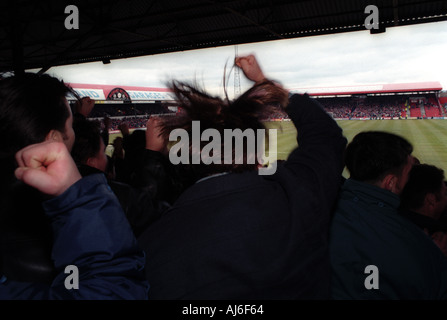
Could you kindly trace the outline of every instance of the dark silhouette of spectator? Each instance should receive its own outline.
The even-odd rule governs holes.
[[[186,172],[181,172],[168,159],[165,145],[157,146],[157,139],[152,139],[152,135],[159,135],[158,120],[155,116],[146,121],[147,130],[138,129],[130,133],[127,122],[121,122],[120,128],[123,138],[119,140],[112,157],[115,173],[115,179],[120,182],[126,183],[135,188],[142,188],[146,189],[153,194],[154,201],[163,207],[173,204],[180,194],[184,189],[187,180],[183,178]],[[122,140],[122,146],[118,145]]]
[[[117,136],[113,141],[112,146],[113,144],[113,151],[108,163],[108,172],[111,172],[112,177],[117,181],[122,182],[130,180],[128,177],[129,175],[125,161],[125,156],[123,146],[123,137]]]
[[[137,165],[139,155],[145,150],[145,131],[140,129],[134,131],[130,133],[127,121],[122,121],[119,126],[122,136],[116,141],[114,149],[116,150],[112,156],[115,173],[116,174],[115,179],[120,182],[131,184],[135,175],[134,171]]]
[[[0,204],[2,209],[0,216],[0,299],[143,299],[147,297],[148,285],[142,272],[144,260],[131,229],[115,196],[109,190],[104,177],[96,174],[82,179],[69,153],[75,138],[72,126],[73,117],[66,96],[73,93],[63,82],[48,75],[26,74],[0,80],[0,135],[9,139],[0,147]],[[64,281],[67,276],[64,269],[70,265],[79,269],[79,289],[67,289]]]
[[[157,202],[156,194],[159,188],[156,184],[157,180],[147,180],[145,185],[141,188],[134,188],[127,184],[116,181],[112,177],[108,177],[108,184],[117,197],[130,224],[135,235],[137,236],[154,221],[159,218],[162,212],[169,207],[167,204]],[[105,174],[108,159],[105,153],[105,148],[98,122],[85,119],[76,119],[73,124],[76,137],[71,154],[82,176],[87,176],[93,174]]]
[[[330,230],[330,251],[332,267],[332,295],[334,299],[441,299],[447,297],[447,260],[433,242],[412,222],[398,214],[400,202],[399,196],[407,183],[409,174],[413,164],[412,145],[402,137],[387,132],[362,132],[357,134],[347,148],[345,158],[346,165],[351,177],[346,180],[341,191]],[[370,267],[377,267],[376,274],[368,275]]]
[[[417,225],[436,241],[446,236],[447,226],[441,219],[442,215],[447,211],[447,188],[445,182],[445,178],[443,170],[432,165],[424,164],[414,165],[410,173],[409,179],[401,195],[401,214],[408,219]],[[443,252],[447,253],[447,248],[441,246],[446,243],[443,241],[439,243],[435,241]]]
[[[182,192],[192,183],[186,171],[182,171],[181,167],[172,165],[168,157],[168,153],[167,140],[162,137],[162,119],[155,117],[151,117],[147,122],[145,131],[139,130],[135,130],[132,134],[132,140],[127,141],[129,147],[129,142],[132,141],[133,148],[131,153],[126,151],[126,157],[129,156],[132,169],[130,182],[132,186],[140,188],[151,185],[155,180],[156,190],[154,199],[158,202],[165,202],[171,206]],[[142,148],[142,142],[144,142],[144,146]]]
[[[106,172],[108,165],[108,159],[105,150],[106,147],[103,140],[98,122],[85,119],[76,119],[73,123],[73,128],[76,136],[71,153],[72,156],[76,164],[82,165],[81,169],[85,166],[98,170],[102,173]],[[84,175],[81,170],[81,174]]]
[[[195,182],[181,194],[172,207],[166,212],[138,238],[147,256],[146,274],[151,286],[150,299],[327,299],[330,295],[330,269],[327,242],[330,213],[339,188],[342,170],[342,156],[346,143],[340,128],[314,100],[305,95],[292,95],[288,103],[288,92],[279,85],[266,79],[253,55],[238,58],[235,62],[255,85],[233,102],[211,96],[196,86],[174,81],[172,89],[182,110],[181,114],[161,124],[164,138],[175,128],[183,128],[191,135],[192,120],[200,121],[200,130],[215,129],[222,135],[225,129],[255,130],[264,128],[260,118],[264,119],[271,107],[280,105],[284,107],[300,133],[298,137],[299,147],[293,151],[287,161],[281,162],[273,175],[259,175],[263,163],[247,161],[253,155],[245,150],[243,154],[244,161],[237,163],[235,154],[230,164],[185,164],[194,174]],[[190,138],[186,146],[191,152],[190,157],[196,156],[207,143],[202,143],[200,150],[192,148],[193,143]]]
[[[106,147],[109,145],[109,132],[111,124],[111,120],[108,116],[104,117],[103,122],[104,127],[102,131],[101,130],[101,135],[103,140]]]
[[[127,165],[126,172],[127,176],[125,182],[132,184],[135,178],[135,168],[138,166],[139,158],[142,152],[144,152],[146,145],[146,136],[145,131],[141,129],[137,129],[130,133],[127,123],[123,123],[120,127],[123,137],[123,142],[124,156],[126,167]],[[125,132],[127,128],[127,133]]]

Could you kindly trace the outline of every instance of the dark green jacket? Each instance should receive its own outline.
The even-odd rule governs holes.
[[[332,298],[338,299],[447,299],[447,260],[443,255],[441,251],[423,231],[411,222],[398,214],[398,209],[400,202],[398,195],[384,189],[368,184],[348,179],[343,186],[340,197],[330,229],[330,250],[332,270]],[[366,289],[365,280],[370,283],[371,272],[365,273],[365,268],[370,265],[376,266],[378,270],[378,289]]]

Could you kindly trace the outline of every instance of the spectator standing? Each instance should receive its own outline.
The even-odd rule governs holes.
[[[124,183],[117,181],[112,178],[108,178],[108,184],[117,197],[136,237],[154,221],[159,218],[160,214],[169,207],[168,205],[158,200],[157,193],[159,187],[156,183],[161,181],[148,179],[143,187],[136,188]],[[71,154],[82,176],[88,176],[94,174],[104,174],[107,168],[108,160],[105,152],[105,148],[98,122],[85,119],[78,119],[73,122],[73,127],[76,135],[76,139],[72,149]]]
[[[72,148],[75,138],[72,126],[73,117],[66,96],[72,92],[63,82],[48,75],[26,74],[0,80],[0,135],[8,138],[8,142],[0,147],[0,205],[2,209],[0,216],[0,299],[147,299],[148,285],[143,276],[144,259],[117,199],[109,189],[103,175],[94,175],[82,178],[69,153]],[[65,272],[67,265],[78,269],[78,288],[68,288],[65,281],[68,276]]]
[[[424,164],[414,165],[410,173],[409,179],[401,195],[401,209],[400,213],[406,218],[413,222],[428,234],[438,245],[443,253],[447,255],[446,238],[447,226],[441,219],[446,212],[447,206],[447,189],[443,170],[432,165]]]
[[[223,134],[225,128],[257,129],[264,128],[259,120],[272,103],[284,107],[300,133],[298,137],[299,146],[277,169],[275,175],[263,176],[258,174],[259,163],[251,164],[247,162],[218,165],[192,164],[188,166],[194,174],[195,183],[183,192],[170,210],[164,213],[160,219],[149,227],[138,239],[147,256],[146,274],[151,286],[150,299],[326,299],[330,297],[330,270],[327,237],[331,210],[339,188],[342,170],[342,155],[347,141],[335,121],[330,118],[320,105],[306,95],[292,95],[288,104],[288,92],[277,84],[266,79],[254,56],[238,57],[235,62],[243,71],[247,78],[255,83],[254,87],[232,102],[213,97],[193,86],[177,82],[173,82],[173,90],[184,113],[174,119],[175,123],[163,123],[163,130],[168,136],[173,128],[185,128],[191,130],[192,120],[200,121],[201,129],[214,128]],[[201,151],[190,148],[194,154]],[[244,153],[244,159],[250,156]]]
[[[400,202],[399,196],[406,185],[413,162],[411,144],[402,137],[384,132],[360,132],[349,144],[346,151],[345,160],[350,176],[344,183],[334,215],[330,231],[330,252],[332,268],[332,298],[338,299],[447,299],[447,260],[433,242],[414,224],[398,213]]]

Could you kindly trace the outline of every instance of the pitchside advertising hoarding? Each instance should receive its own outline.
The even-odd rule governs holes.
[[[100,101],[129,101],[129,97],[131,102],[145,101],[172,101],[173,99],[171,92],[166,88],[156,88],[134,87],[124,86],[102,85],[80,84],[67,84],[81,97],[89,97],[96,100],[100,103]]]

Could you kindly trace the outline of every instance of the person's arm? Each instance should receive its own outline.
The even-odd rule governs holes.
[[[168,155],[168,141],[162,136],[161,131],[161,127],[162,123],[160,118],[151,116],[146,123],[146,149],[161,153],[166,156]]]
[[[335,121],[327,114],[319,103],[307,95],[294,94],[289,99],[289,104],[286,109],[298,132],[297,138],[298,146],[289,156],[286,162],[285,167],[299,179],[306,182],[313,190],[321,203],[331,207],[336,199],[341,182],[344,165],[343,157],[347,141],[343,134],[342,130]]]
[[[119,125],[118,127],[121,132],[123,139],[126,139],[126,137],[130,136],[129,126],[127,122],[122,121]]]
[[[47,298],[52,299],[147,299],[148,285],[143,274],[144,256],[140,249],[118,201],[108,185],[104,175],[96,174],[82,179],[64,144],[55,142],[47,142],[30,146],[18,152],[16,157],[19,167],[16,171],[17,178],[54,198],[43,203],[43,207],[51,220],[54,236],[52,255],[58,274],[48,290]],[[80,289],[70,288],[76,283],[71,272],[65,272],[68,266],[76,268],[79,273],[78,284]]]
[[[285,110],[294,124],[298,132],[297,142],[299,146],[289,156],[285,164],[288,171],[312,188],[314,193],[321,200],[329,206],[333,204],[336,198],[341,181],[342,176],[344,151],[347,141],[345,137],[343,137],[342,130],[332,118],[327,114],[319,103],[307,95],[294,94],[289,99],[289,103]],[[236,58],[235,62],[237,66],[241,68],[248,79],[253,81],[257,84],[266,80],[266,77],[253,54],[248,56]]]
[[[95,104],[95,100],[90,98],[91,97],[83,97],[80,101],[76,101],[74,113],[82,115],[85,118],[87,118],[90,114]]]
[[[259,83],[266,79],[266,78],[255,56],[251,54],[251,55],[236,57],[235,59],[235,63],[237,67],[241,68],[241,69],[246,77],[250,80],[256,82],[254,83]]]
[[[138,246],[133,232],[126,217],[121,208],[120,204],[108,185],[105,176],[101,174],[94,174],[80,180],[60,196],[44,203],[44,208],[52,223],[54,242],[52,254],[58,275],[53,282],[50,291],[50,298],[75,299],[147,299],[148,288],[143,271],[145,261],[144,255]],[[66,280],[68,276],[64,271],[67,266],[75,266],[79,271],[79,289],[66,290]]]

